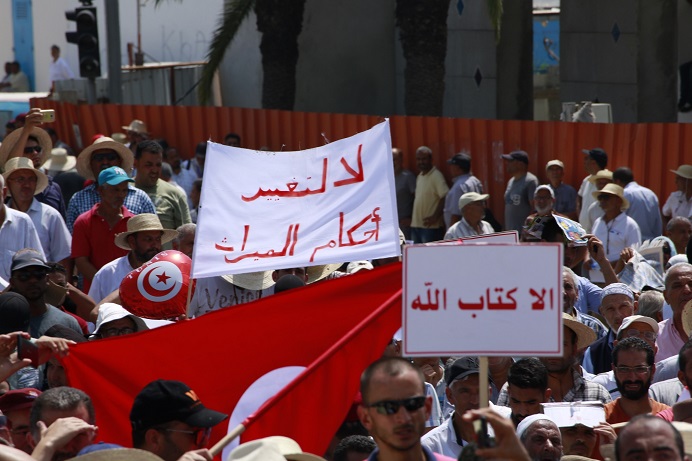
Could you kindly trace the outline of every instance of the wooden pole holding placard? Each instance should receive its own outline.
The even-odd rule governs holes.
[[[489,381],[488,379],[489,371],[488,356],[479,356],[479,408],[488,408],[489,397],[488,392]]]

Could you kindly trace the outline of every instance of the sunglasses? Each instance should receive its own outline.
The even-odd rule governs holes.
[[[400,400],[389,400],[377,402],[367,405],[367,407],[376,409],[378,413],[385,415],[393,415],[397,413],[402,405],[408,412],[413,412],[418,410],[424,406],[426,400],[426,396],[418,396]]]
[[[39,145],[31,147],[26,147],[23,149],[23,153],[26,154],[30,154],[34,152],[39,153],[43,152],[42,151],[42,147]]]
[[[107,338],[112,337],[124,335],[131,334],[135,332],[134,328],[127,327],[122,328],[110,328],[102,330],[100,333],[103,338]]]
[[[32,278],[40,279],[44,279],[48,274],[45,269],[35,269],[37,270],[23,271],[14,273],[12,276],[18,280],[22,282],[26,282]]]
[[[95,154],[92,156],[92,160],[101,161],[105,160],[110,161],[114,161],[118,159],[119,155],[118,154],[113,152],[108,152],[110,153],[99,153]]]
[[[193,431],[175,429],[165,428],[155,428],[162,431],[171,432],[183,433],[193,435],[195,440],[195,446],[200,447],[204,447],[208,444],[211,434],[212,428],[200,428]]]

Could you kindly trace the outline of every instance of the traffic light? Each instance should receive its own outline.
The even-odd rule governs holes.
[[[90,6],[77,8],[73,11],[65,11],[66,18],[71,21],[76,21],[77,27],[77,32],[66,32],[66,39],[68,43],[72,43],[78,46],[79,57],[80,77],[93,78],[101,76],[98,28],[96,7]]]

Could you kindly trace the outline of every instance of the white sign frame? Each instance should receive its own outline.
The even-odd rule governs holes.
[[[562,292],[563,246],[558,243],[528,243],[524,244],[499,244],[440,246],[413,245],[405,248],[403,279],[402,312],[403,356],[561,356],[563,351]]]

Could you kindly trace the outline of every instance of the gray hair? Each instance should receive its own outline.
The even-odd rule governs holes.
[[[179,233],[173,240],[174,243],[179,244],[183,238],[190,234],[194,234],[196,231],[196,223],[188,223],[180,226],[175,230]]]
[[[657,321],[656,314],[662,311],[664,302],[664,297],[662,293],[654,290],[649,290],[644,292],[639,296],[638,305],[638,314],[649,317]]]
[[[688,263],[678,263],[670,268],[665,274],[664,285],[667,292],[669,285],[669,281],[672,273],[681,271],[685,269],[692,272],[692,264]]]

